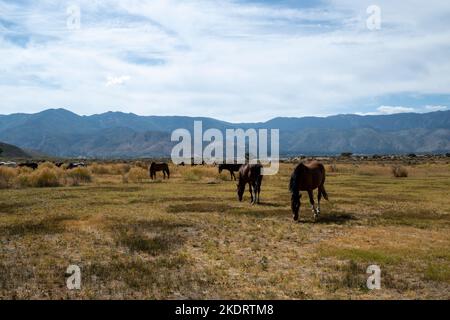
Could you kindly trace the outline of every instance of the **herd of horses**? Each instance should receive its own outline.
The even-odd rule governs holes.
[[[0,162],[0,166],[13,167],[11,168],[22,167],[26,167],[35,170],[38,168],[40,163],[43,163],[48,161],[33,162],[27,161],[29,162],[18,163],[10,161],[11,162]],[[72,162],[68,163],[60,162],[51,162],[57,167],[59,167],[67,169],[72,169],[82,167],[86,167],[87,165],[83,162]]]
[[[299,216],[301,196],[301,191],[307,191],[315,220],[320,216],[320,204],[322,197],[328,200],[328,196],[325,190],[325,168],[320,162],[313,160],[314,161],[304,162],[298,164],[291,175],[289,186],[291,194],[291,207],[294,221],[298,221]],[[237,183],[237,194],[239,201],[243,201],[243,197],[247,184],[248,186],[252,204],[259,204],[261,188],[263,177],[261,164],[218,164],[219,173],[225,170],[230,172],[231,180],[237,180],[235,173],[237,172],[239,176]],[[170,174],[169,165],[166,163],[160,163],[152,162],[149,168],[149,174],[151,179],[156,179],[156,172],[162,172],[165,179],[170,179]],[[18,164],[11,162],[9,163],[0,163],[0,166],[27,167],[35,170],[39,167],[39,162],[26,162]],[[73,163],[53,162],[58,167],[62,167],[66,169],[72,169],[86,166],[84,162]],[[317,202],[317,207],[314,198],[314,190],[318,189]]]
[[[326,173],[323,164],[315,160],[311,161],[303,162],[297,165],[291,175],[289,186],[289,190],[291,193],[291,208],[294,221],[298,221],[301,202],[301,191],[307,191],[315,221],[319,218],[320,212],[320,204],[322,197],[328,201],[328,196],[324,186]],[[219,164],[218,169],[220,174],[224,170],[230,171],[231,180],[236,180],[235,172],[238,172],[239,176],[237,187],[238,200],[242,202],[247,183],[248,184],[251,201],[251,204],[259,204],[261,188],[263,177],[262,170],[263,168],[261,164]],[[167,163],[157,163],[153,162],[149,168],[149,172],[151,179],[155,179],[157,171],[162,171],[164,175],[164,179],[170,177],[169,167]],[[314,198],[314,190],[318,189],[317,202],[317,207]]]

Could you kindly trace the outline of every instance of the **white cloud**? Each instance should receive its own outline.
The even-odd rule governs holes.
[[[450,2],[431,0],[425,9],[418,0],[413,0],[408,4],[384,0],[377,1],[382,11],[381,31],[366,30],[366,11],[369,1],[330,1],[324,6],[308,9],[229,1],[164,0],[150,1],[125,0],[107,2],[82,0],[78,1],[81,11],[81,30],[66,30],[66,4],[49,0],[34,2],[25,7],[19,4],[5,3],[0,0],[1,16],[18,24],[30,38],[26,46],[12,44],[3,31],[0,36],[0,94],[2,101],[0,113],[31,112],[47,107],[67,106],[77,113],[87,114],[107,111],[113,106],[122,106],[126,111],[144,114],[206,115],[233,121],[257,121],[279,116],[323,115],[356,111],[341,107],[367,101],[377,103],[376,98],[405,92],[426,95],[450,95],[450,64],[449,55],[450,21],[442,18],[450,14]],[[122,90],[111,90],[111,86],[125,84]]]
[[[429,105],[425,106],[425,109],[430,112],[437,111],[444,111],[448,110],[448,107],[447,106],[433,105]]]
[[[427,106],[416,107],[394,106],[381,106],[377,108],[375,112],[358,112],[355,114],[362,115],[385,115],[401,113],[421,113],[439,111],[444,111],[448,110],[448,106],[430,105],[425,105]]]
[[[404,113],[408,113],[415,112],[415,109],[410,107],[396,106],[380,106],[377,110],[379,114],[389,114]]]
[[[112,86],[121,85],[130,80],[131,79],[130,76],[108,76],[106,80],[106,85],[107,87]]]

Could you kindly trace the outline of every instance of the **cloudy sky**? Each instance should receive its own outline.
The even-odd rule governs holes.
[[[80,114],[91,114],[112,111],[131,112],[142,115],[180,115],[209,116],[230,121],[258,121],[280,116],[330,115],[339,113],[386,114],[401,112],[426,112],[447,109],[450,105],[450,1],[428,0],[425,4],[418,0],[399,1],[299,0],[224,0],[218,1],[192,0],[95,0],[53,1],[0,0],[0,114],[37,112],[49,108],[65,108]]]

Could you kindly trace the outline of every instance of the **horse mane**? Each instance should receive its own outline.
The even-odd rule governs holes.
[[[294,199],[298,199],[299,197],[299,186],[298,184],[299,176],[305,166],[303,162],[299,163],[292,174],[290,179],[289,190],[292,194],[292,196]]]

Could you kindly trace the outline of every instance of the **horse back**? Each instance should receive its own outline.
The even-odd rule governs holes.
[[[322,185],[324,181],[325,177],[325,170],[324,165],[317,161],[311,161],[306,163],[300,163],[296,169],[297,173],[297,177],[299,184],[299,190],[306,191],[315,189]]]
[[[245,165],[241,165],[239,169],[239,173],[240,179],[244,180],[246,182],[252,182],[256,181],[261,180],[262,176],[261,171],[262,173],[262,165],[260,164],[243,164]]]

